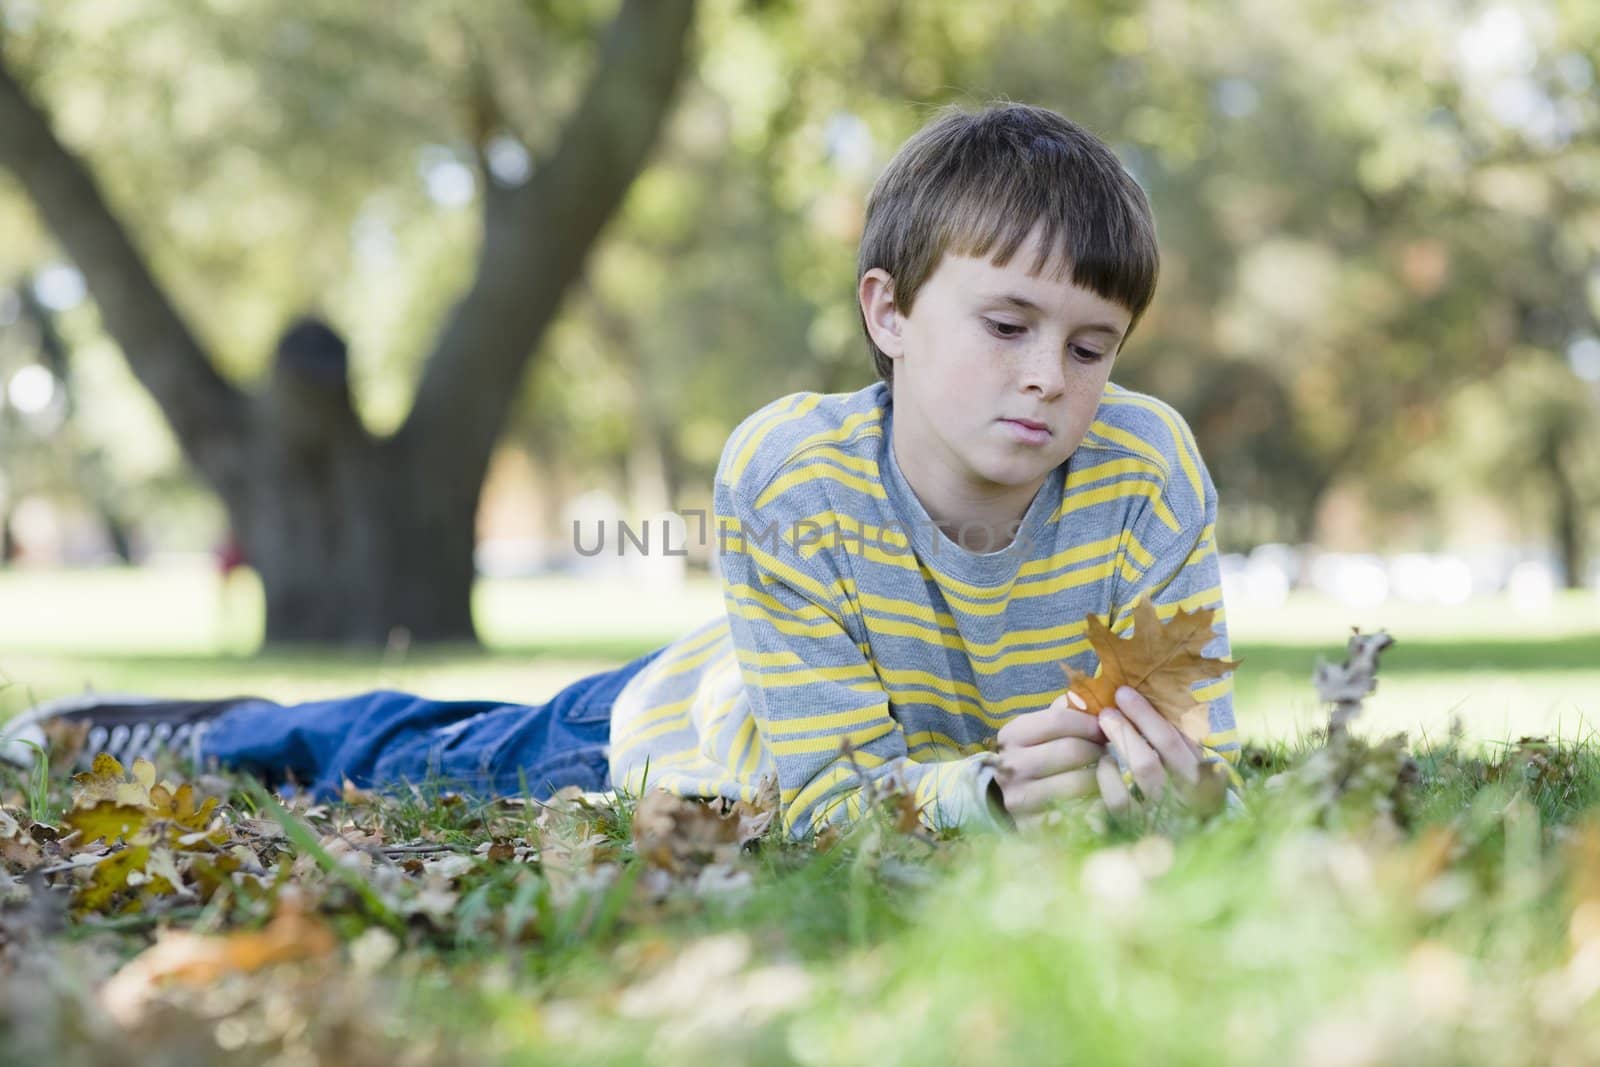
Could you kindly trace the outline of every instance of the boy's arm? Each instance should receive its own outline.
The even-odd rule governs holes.
[[[724,599],[733,640],[760,741],[776,767],[784,832],[798,838],[829,823],[847,823],[861,816],[864,805],[863,778],[877,783],[896,776],[915,797],[925,823],[935,828],[953,825],[1009,826],[999,803],[992,754],[986,752],[947,762],[920,763],[910,760],[903,727],[890,713],[888,697],[864,647],[849,631],[849,579],[825,553],[806,554],[795,549],[786,508],[768,508],[762,514],[718,478],[714,496]]]
[[[1131,629],[1133,604],[1142,595],[1151,595],[1164,624],[1180,610],[1186,612],[1216,608],[1215,635],[1202,652],[1207,657],[1229,657],[1230,649],[1215,540],[1218,495],[1191,437],[1185,432],[1177,447],[1190,449],[1194,470],[1193,481],[1182,471],[1175,471],[1168,487],[1169,514],[1178,517],[1179,529],[1173,532],[1151,500],[1134,522],[1130,538],[1138,549],[1126,551],[1113,595],[1111,628],[1120,635]],[[1200,743],[1207,761],[1221,763],[1235,791],[1244,785],[1235,764],[1240,752],[1233,710],[1232,672],[1218,680],[1194,686],[1195,700],[1209,703],[1209,733]]]

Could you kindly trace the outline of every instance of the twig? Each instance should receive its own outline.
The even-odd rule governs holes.
[[[381,851],[390,856],[404,854],[423,854],[435,852],[454,852],[464,854],[472,854],[472,850],[465,846],[453,845],[445,843],[420,843],[414,844],[382,847]]]
[[[1335,665],[1319,659],[1313,672],[1313,682],[1321,700],[1333,704],[1328,723],[1329,742],[1346,734],[1348,722],[1361,713],[1364,698],[1375,690],[1379,654],[1396,643],[1384,630],[1365,636],[1355,627],[1347,644],[1347,657],[1344,663]]]

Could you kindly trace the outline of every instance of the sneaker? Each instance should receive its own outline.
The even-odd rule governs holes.
[[[84,743],[74,762],[78,769],[89,769],[96,755],[106,751],[127,767],[140,756],[153,760],[158,754],[170,752],[198,767],[200,760],[200,740],[210,723],[231,707],[254,698],[241,697],[207,700],[170,700],[134,695],[93,693],[60,698],[33,707],[0,726],[0,759],[25,768],[33,766],[38,754],[32,745],[48,748],[46,724],[87,725]]]

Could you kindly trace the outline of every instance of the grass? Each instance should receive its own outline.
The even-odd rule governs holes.
[[[400,647],[361,657],[316,651],[252,655],[259,641],[259,590],[245,578],[223,593],[208,568],[56,573],[0,572],[0,675],[15,684],[0,692],[0,715],[11,714],[34,699],[90,688],[198,696],[249,693],[286,701],[321,698],[374,688],[399,688],[443,699],[493,699],[537,703],[568,682],[664,644],[722,610],[716,585],[702,575],[679,588],[649,587],[623,578],[507,580],[480,583],[475,606],[487,650],[419,651]],[[1249,740],[1294,739],[1321,721],[1307,681],[1318,654],[1338,658],[1350,627],[1387,628],[1400,642],[1384,658],[1383,682],[1364,719],[1369,730],[1438,734],[1459,716],[1470,739],[1498,742],[1531,733],[1580,737],[1600,706],[1600,597],[1574,592],[1533,613],[1491,598],[1459,608],[1398,604],[1355,610],[1313,596],[1297,596],[1281,608],[1263,609],[1242,603],[1229,605],[1235,653],[1247,662],[1237,676],[1236,718]]]
[[[869,820],[828,851],[770,841],[738,863],[750,879],[737,893],[688,888],[648,898],[645,865],[629,850],[632,799],[592,823],[582,847],[485,803],[446,800],[428,789],[326,818],[467,851],[510,836],[547,837],[537,861],[481,865],[461,879],[445,919],[394,921],[424,889],[361,875],[387,894],[376,914],[322,840],[295,845],[344,946],[330,979],[288,964],[238,992],[225,980],[142,1036],[94,1037],[93,977],[146,945],[150,924],[68,927],[51,982],[11,977],[0,952],[0,1030],[18,1058],[94,1063],[108,1047],[146,1062],[252,1062],[249,1051],[354,1062],[673,1063],[702,1058],[757,1063],[1409,1064],[1594,1062],[1600,1055],[1600,751],[1587,732],[1600,700],[1600,602],[1580,594],[1531,617],[1495,601],[1448,610],[1401,606],[1358,613],[1304,597],[1268,614],[1233,606],[1246,786],[1243,809],[1207,823],[1170,808],[1107,825],[1079,810],[1025,835],[969,835],[934,844]],[[181,694],[252,690],[289,700],[387,684],[447,697],[541,698],[563,682],[663,643],[718,609],[714,586],[642,593],[619,583],[491,583],[478,594],[488,652],[246,656],[216,627],[215,594],[203,574],[0,577],[0,666],[15,682],[0,709],[87,684]],[[1335,655],[1354,624],[1388,628],[1400,641],[1384,658],[1380,687],[1348,748],[1322,748],[1308,678],[1317,654]],[[262,902],[243,898],[168,915],[166,920],[220,930],[261,922]],[[182,1045],[191,1031],[229,1047],[227,1056]],[[1411,733],[1409,749],[1376,741],[1394,728]],[[384,937],[395,942],[384,963],[365,962]],[[584,847],[613,859],[566,866]],[[233,804],[271,817],[269,807],[236,794]],[[1519,744],[1519,736],[1560,732],[1557,741]],[[20,779],[9,794],[31,804]]]

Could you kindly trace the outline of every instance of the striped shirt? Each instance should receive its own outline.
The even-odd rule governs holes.
[[[1190,430],[1178,412],[1159,400],[1110,384],[1082,444],[1043,482],[1009,546],[987,553],[965,550],[936,527],[900,470],[891,447],[893,408],[888,387],[882,381],[851,394],[792,394],[762,408],[739,425],[723,449],[713,490],[725,614],[672,643],[622,690],[612,712],[611,783],[636,793],[657,785],[684,796],[754,799],[766,775],[776,777],[784,828],[794,837],[862,815],[865,783],[893,779],[912,793],[930,827],[998,823],[985,798],[995,774],[992,739],[1011,717],[1045,708],[1064,691],[1063,662],[1089,672],[1097,665],[1083,622],[1091,612],[1127,634],[1134,599],[1152,593],[1163,621],[1179,610],[1218,607],[1216,634],[1204,654],[1228,655],[1214,532],[1217,497]],[[1229,677],[1195,687],[1195,699],[1209,702],[1208,756],[1231,764],[1238,754]]]

